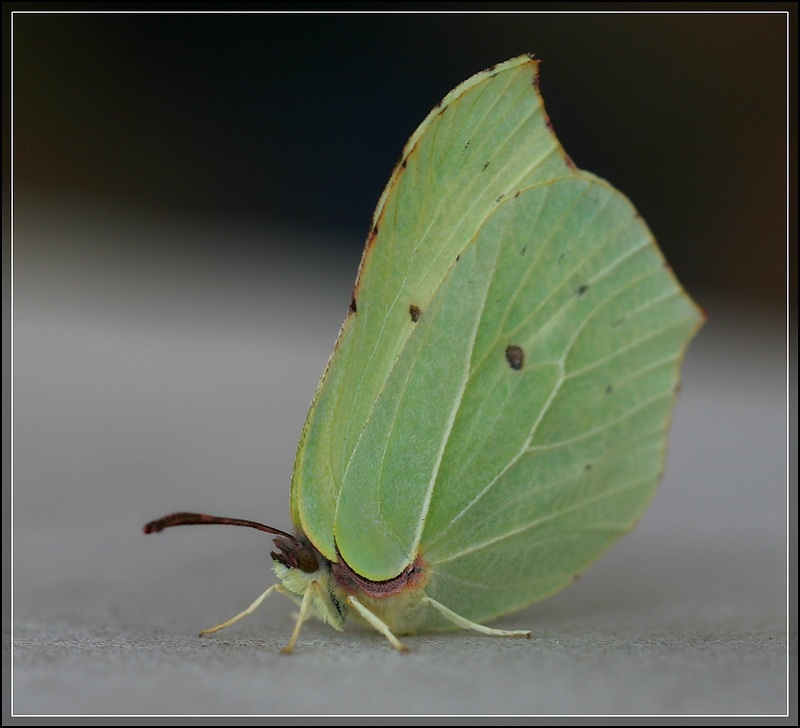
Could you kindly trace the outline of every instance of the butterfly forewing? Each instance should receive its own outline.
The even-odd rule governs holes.
[[[456,259],[494,208],[523,185],[571,172],[569,163],[550,130],[541,100],[534,87],[537,63],[524,56],[477,75],[454,90],[433,110],[411,139],[378,205],[354,292],[354,302],[309,413],[296,460],[292,491],[293,520],[328,558],[335,558],[333,523],[339,493],[354,452],[391,371],[415,327],[409,308],[414,305],[422,317]]]

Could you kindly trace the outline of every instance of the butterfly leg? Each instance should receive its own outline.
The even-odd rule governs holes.
[[[532,632],[523,630],[505,630],[493,629],[466,619],[460,616],[443,605],[429,597],[425,596],[424,599],[444,616],[458,626],[464,629],[470,629],[487,635],[496,636],[522,636],[530,638]]]
[[[255,611],[263,602],[269,594],[273,591],[279,592],[291,597],[295,596],[280,584],[275,584],[269,588],[261,595],[245,610],[231,619],[212,628],[201,630],[199,634],[202,636],[215,632],[232,625],[244,617]]]
[[[395,636],[384,622],[363,605],[353,596],[348,596],[347,600],[350,604],[369,624],[386,637],[393,646],[399,651],[407,651],[407,649]]]
[[[299,635],[302,624],[309,618],[309,614],[314,596],[321,588],[317,582],[312,582],[308,589],[304,592],[302,600],[300,604],[300,611],[297,617],[296,623],[289,642],[282,650],[282,654],[290,654],[293,650]]]

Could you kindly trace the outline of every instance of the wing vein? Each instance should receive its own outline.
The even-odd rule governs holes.
[[[451,561],[484,549],[494,544],[513,537],[538,526],[580,509],[591,503],[598,502],[606,498],[636,487],[650,481],[649,477],[626,483],[616,488],[609,489],[601,492],[592,497],[582,500],[568,507],[556,511],[530,523],[470,547],[438,561],[437,565]]]
[[[470,365],[479,327],[483,317],[492,281],[496,275],[497,267],[493,266],[491,278],[485,285],[479,312],[475,316],[469,343],[469,356],[464,357],[465,364],[462,375],[462,382],[457,396],[451,409],[446,428],[443,434],[436,461],[429,481],[413,547],[413,552],[416,553],[420,545],[436,482],[446,447],[452,433],[453,427],[472,373]]]

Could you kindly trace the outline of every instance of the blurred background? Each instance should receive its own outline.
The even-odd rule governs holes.
[[[787,694],[787,458],[796,469],[796,429],[786,438],[786,278],[796,307],[795,234],[787,250],[787,17],[782,14],[381,13],[20,13],[7,12],[30,4],[6,4],[4,8],[4,189],[8,190],[13,150],[13,208],[4,194],[4,332],[10,331],[10,235],[13,228],[14,358],[14,570],[16,711],[31,713],[254,712],[407,712],[410,693],[419,712],[780,713]],[[288,496],[294,453],[309,403],[343,320],[372,211],[410,134],[447,92],[477,71],[528,51],[541,59],[541,91],[557,136],[576,164],[606,179],[632,199],[683,284],[710,317],[688,351],[673,422],[665,480],[638,528],[562,594],[500,621],[511,628],[534,626],[539,641],[529,650],[453,635],[412,642],[416,657],[393,668],[391,689],[384,685],[386,656],[369,633],[336,634],[319,623],[305,627],[297,660],[263,673],[292,627],[286,600],[276,599],[214,641],[193,639],[196,632],[237,614],[273,580],[264,536],[233,529],[177,529],[144,538],[141,525],[174,510],[191,510],[259,520],[289,530]],[[8,525],[10,467],[9,350],[4,348],[4,516]],[[789,609],[790,640],[796,640],[796,608]],[[796,361],[788,377],[796,397]]]
[[[56,196],[103,206],[192,218],[222,217],[326,231],[328,244],[353,260],[358,258],[374,206],[409,135],[446,92],[477,71],[527,51],[541,59],[541,89],[557,135],[576,163],[606,179],[630,196],[652,229],[680,278],[702,300],[702,291],[726,294],[761,305],[783,308],[786,285],[786,47],[784,15],[776,14],[577,14],[98,14],[16,15],[14,22],[14,132],[15,192],[18,197]],[[227,255],[252,251],[223,240]]]

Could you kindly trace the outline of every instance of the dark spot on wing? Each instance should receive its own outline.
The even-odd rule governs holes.
[[[568,154],[564,153],[563,156],[564,156],[564,160],[568,167],[573,171],[577,171],[577,167],[573,161]]]
[[[495,202],[498,203],[505,197],[505,193],[503,193],[498,197],[496,198]]]
[[[618,318],[612,323],[612,327],[617,327],[621,325],[624,321],[624,319],[622,318]]]
[[[557,262],[560,263],[563,259],[565,257],[566,253],[562,253],[558,258]]]
[[[520,254],[521,256],[525,254],[527,248],[527,244],[523,246],[520,252]]]
[[[521,370],[524,363],[524,353],[521,347],[514,345],[510,345],[505,349],[505,354],[508,362],[512,369],[517,370]]]
[[[407,165],[407,159],[403,159],[401,163],[400,164],[401,169],[405,169]]]
[[[411,319],[414,323],[418,322],[422,315],[422,312],[420,308],[413,304],[411,304],[409,308],[409,312]]]
[[[606,394],[610,394],[613,390],[613,386],[609,384],[606,388],[605,391]]]
[[[491,163],[487,161],[483,166],[482,169],[482,171],[485,171],[488,167],[490,164]]]
[[[352,314],[357,312],[357,304],[356,299],[354,293],[351,297],[351,301],[350,303],[349,310]]]
[[[367,237],[364,254],[366,256],[376,242],[379,230],[379,224],[380,223],[376,222],[373,227],[370,231]],[[356,285],[358,286],[360,282],[360,270],[359,275],[357,279]]]
[[[472,140],[468,140],[464,146],[462,150],[462,154],[467,149],[470,144],[470,141]]]
[[[585,471],[587,471],[591,470],[592,466],[591,463],[589,463],[585,465]]]
[[[582,284],[578,287],[577,292],[577,296],[579,296],[583,295],[588,288],[588,284]]]
[[[460,255],[461,254],[457,255],[456,260],[457,263],[460,259]]]

